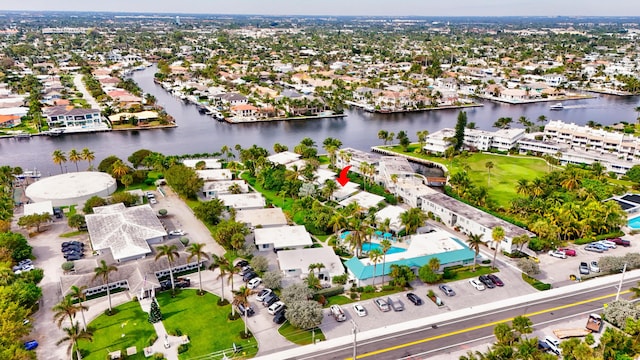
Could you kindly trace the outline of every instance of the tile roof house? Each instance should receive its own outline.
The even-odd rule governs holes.
[[[163,240],[167,233],[153,210],[148,204],[127,208],[121,203],[94,208],[94,214],[86,215],[86,222],[92,244],[93,250],[110,250],[114,258],[117,262],[142,258],[151,253],[150,243],[157,243]]]

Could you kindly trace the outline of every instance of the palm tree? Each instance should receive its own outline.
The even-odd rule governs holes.
[[[494,166],[493,162],[489,161],[485,163],[485,167],[487,168],[488,172],[488,186],[490,186],[490,182],[491,170]]]
[[[79,171],[77,162],[78,163],[81,159],[82,161],[82,154],[78,152],[75,148],[74,148],[70,150],[69,155],[69,161],[73,162],[75,164],[77,173]]]
[[[225,299],[224,296],[224,278],[226,275],[226,270],[230,264],[227,258],[223,256],[219,256],[215,254],[212,254],[212,259],[213,259],[209,268],[210,270],[214,270],[217,268],[220,272],[216,278],[221,279],[221,303],[223,303]]]
[[[256,292],[244,286],[241,287],[234,294],[234,299],[233,301],[234,305],[242,304],[246,310],[249,306],[248,297]],[[248,311],[245,310],[245,314],[244,328],[245,336],[249,335],[248,334],[247,321]],[[234,307],[232,305],[232,316],[235,316]]]
[[[113,176],[117,179],[119,179],[123,176],[127,174],[129,171],[129,167],[120,160],[116,160],[112,165],[111,172]]]
[[[94,280],[99,277],[102,277],[103,283],[106,287],[109,305],[109,314],[113,313],[112,312],[112,307],[110,295],[109,280],[109,274],[114,271],[118,270],[116,266],[106,264],[105,260],[101,260],[100,265],[94,269],[95,274],[94,276]]]
[[[435,272],[439,271],[441,264],[440,260],[436,257],[434,257],[430,259],[428,263],[429,268],[434,272]]]
[[[235,275],[240,273],[240,269],[236,267],[231,264],[229,264],[226,268],[227,280],[228,282],[231,286],[231,291],[233,294],[234,290],[234,277]]]
[[[426,214],[419,208],[411,208],[400,215],[401,223],[405,226],[406,234],[409,235],[414,233],[417,229],[419,227],[423,225],[427,218]]]
[[[82,307],[73,303],[73,299],[69,296],[65,296],[61,302],[55,305],[52,309],[54,312],[54,318],[59,328],[68,316],[70,323],[72,323],[75,316],[79,311],[87,310],[87,307]]]
[[[186,249],[189,253],[187,260],[188,262],[195,257],[198,263],[199,290],[200,295],[204,294],[202,288],[201,267],[202,267],[201,263],[202,257],[208,260],[211,258],[202,250],[206,244],[202,243],[193,243]]]
[[[501,241],[505,238],[505,232],[503,228],[499,226],[492,229],[492,238],[494,242],[495,246],[494,257],[493,256],[492,266],[495,270],[495,262],[500,245]]]
[[[485,243],[482,239],[482,234],[469,234],[468,238],[467,243],[470,249],[471,249],[475,252],[473,268],[472,271],[475,272],[477,263],[477,257],[478,257],[480,250],[480,246]]]
[[[370,251],[369,251],[368,255],[369,259],[373,264],[374,265],[373,276],[373,286],[375,286],[375,282],[376,274],[377,263],[380,262],[383,256],[382,252],[378,249],[374,249]]]
[[[166,257],[169,264],[170,277],[172,288],[172,292],[175,292],[175,286],[173,274],[172,269],[172,264],[175,259],[179,257],[179,253],[175,244],[170,245],[161,245],[156,248],[157,252],[155,259],[156,261],[162,257]]]
[[[88,307],[84,306],[83,307],[82,301],[86,301],[86,295],[84,291],[86,290],[87,286],[80,286],[80,287],[73,285],[70,289],[70,293],[69,295],[73,298],[77,299],[82,317],[83,323],[83,329],[85,330],[87,329],[86,324],[84,313],[85,310],[88,310]]]
[[[80,349],[77,345],[79,340],[86,340],[92,343],[93,339],[93,333],[79,328],[79,324],[77,323],[68,328],[63,329],[66,335],[55,344],[59,345],[65,342],[70,342],[67,350],[70,354],[75,346],[76,349],[76,359],[81,359]]]
[[[386,254],[392,246],[392,245],[391,241],[387,239],[383,239],[380,243],[380,250],[382,251],[383,257],[383,269],[382,274],[383,272],[383,278],[382,283],[384,286],[385,280],[385,276],[386,258]]]
[[[55,150],[52,155],[52,159],[54,163],[55,164],[59,165],[61,170],[61,174],[62,172],[63,174],[62,163],[65,163],[67,160],[66,156],[64,152],[60,150]]]

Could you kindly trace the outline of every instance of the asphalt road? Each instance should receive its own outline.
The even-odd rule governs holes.
[[[616,295],[616,283],[578,291],[558,298],[542,300],[493,311],[481,313],[462,319],[455,319],[439,324],[426,324],[421,328],[406,332],[394,334],[386,334],[379,337],[361,342],[357,344],[357,359],[400,359],[404,358],[421,359],[439,354],[450,348],[458,347],[480,341],[491,342],[495,325],[501,322],[508,321],[515,316],[524,315],[531,319],[535,327],[564,321],[581,317],[587,320],[587,315],[592,312],[599,312],[604,303],[613,301]],[[298,357],[298,359],[345,359],[352,358],[353,346],[344,346],[320,353],[314,353],[306,356]],[[623,289],[628,289],[636,284],[637,280],[625,281]],[[624,291],[622,297],[629,296]]]

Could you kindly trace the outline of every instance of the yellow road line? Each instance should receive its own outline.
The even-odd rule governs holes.
[[[402,344],[397,345],[382,349],[376,350],[363,354],[357,355],[357,359],[364,358],[384,353],[431,341],[476,330],[481,329],[514,320],[512,316],[511,318],[504,319],[484,324],[453,331],[448,333],[438,335]],[[530,317],[549,312],[555,311],[572,307],[604,299],[615,296],[616,293],[579,301],[574,303],[572,303],[521,315],[526,317]],[[619,294],[626,294],[631,292],[629,289],[621,292]],[[351,357],[344,360],[354,360]]]

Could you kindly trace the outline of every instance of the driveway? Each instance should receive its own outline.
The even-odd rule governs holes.
[[[101,110],[101,106],[98,103],[89,92],[86,88],[82,80],[83,75],[81,74],[76,74],[74,78],[74,85],[78,91],[82,93],[83,97],[91,107],[92,108]]]

